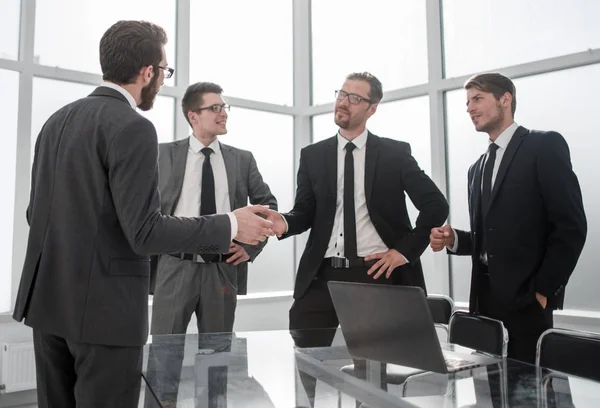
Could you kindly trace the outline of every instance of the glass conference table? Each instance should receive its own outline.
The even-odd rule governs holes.
[[[413,369],[362,359],[353,359],[346,347],[340,329],[321,330],[334,338],[331,347],[311,348],[297,348],[289,331],[265,331],[230,333],[151,336],[145,348],[143,374],[145,385],[143,407],[208,407],[286,407],[452,407],[600,407],[600,383],[533,366],[509,359],[498,359],[498,363],[450,374],[424,372],[414,375],[402,384],[394,384],[394,374],[405,374]],[[442,349],[454,349],[458,347],[442,342]],[[352,364],[355,369],[351,370],[341,368]]]

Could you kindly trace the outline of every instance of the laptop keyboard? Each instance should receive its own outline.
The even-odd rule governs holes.
[[[449,357],[445,357],[445,360],[447,367],[452,368],[456,368],[465,367],[473,365],[476,365],[476,363],[472,361],[464,359],[458,358]]]

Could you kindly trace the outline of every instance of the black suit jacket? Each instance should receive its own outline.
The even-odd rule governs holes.
[[[149,255],[168,252],[227,252],[230,242],[231,226],[227,215],[192,218],[178,218],[161,215],[158,187],[158,146],[156,132],[152,123],[134,110],[122,94],[108,87],[98,87],[92,94],[60,109],[45,123],[37,139],[32,174],[31,194],[27,217],[30,228],[24,265],[13,317],[38,330],[76,342],[122,346],[139,346],[146,342],[148,331],[148,294],[151,271]]]
[[[377,136],[369,132],[366,145],[365,168],[365,191],[369,215],[377,232],[388,247],[398,250],[410,263],[392,272],[392,283],[426,288],[419,258],[428,245],[430,230],[444,222],[448,214],[448,203],[434,182],[420,169],[412,156],[409,144]],[[311,230],[306,247],[300,262],[293,297],[298,298],[302,296],[315,276],[324,257],[332,232],[336,209],[337,185],[337,135],[302,149],[297,180],[297,189],[294,208],[284,216],[288,224],[288,233],[281,238]],[[420,212],[415,228],[412,227],[407,210],[405,192]]]
[[[225,164],[231,211],[248,205],[248,200],[252,204],[268,205],[273,210],[277,211],[277,202],[268,185],[264,182],[253,155],[251,152],[220,143],[221,151]],[[174,214],[182,190],[189,147],[189,138],[159,145],[159,190],[161,194],[161,206],[164,213],[170,215]],[[247,295],[248,265],[247,261],[236,266],[237,274],[237,286],[239,295]],[[242,244],[249,256],[252,263],[266,245],[268,240],[266,240],[257,245],[250,245]],[[152,260],[158,263],[158,258]]]
[[[587,225],[579,183],[572,169],[568,144],[558,132],[530,131],[520,125],[511,139],[503,156],[493,187],[489,208],[480,209],[482,167],[485,155],[469,168],[468,177],[469,211],[471,232],[457,230],[458,242],[457,255],[471,255],[473,264],[470,301],[470,310],[475,313],[478,309],[478,281],[481,241],[477,231],[479,217],[483,217],[483,228],[487,229],[488,267],[492,290],[503,306],[511,310],[517,310],[535,301],[535,291],[548,298],[548,308],[562,308],[565,286],[576,265],[586,239]]]

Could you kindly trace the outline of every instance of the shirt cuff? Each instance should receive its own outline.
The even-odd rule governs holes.
[[[279,213],[280,215],[283,219],[286,226],[286,227],[285,233],[287,233],[289,229],[289,226],[287,221],[284,215],[280,213]]]
[[[238,230],[238,225],[236,216],[232,213],[234,212],[227,213],[228,217],[229,216],[231,228],[231,240],[232,240],[237,236]]]
[[[448,250],[453,253],[456,253],[458,248],[458,235],[457,235],[455,230],[453,229],[452,229],[454,237],[454,243],[452,247],[448,247]]]

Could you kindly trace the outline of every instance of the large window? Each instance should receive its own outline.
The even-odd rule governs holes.
[[[191,2],[190,21],[190,83],[205,81],[217,83],[222,86],[226,94],[242,98],[287,105],[293,105],[293,71],[292,0],[264,0],[257,2],[244,0],[224,1],[207,1],[195,0]]]
[[[0,109],[0,125],[2,129],[2,160],[0,160],[0,190],[3,194],[3,198],[0,202],[0,212],[2,216],[0,220],[0,313],[11,310],[11,285],[12,263],[15,186],[17,128],[19,76],[17,72],[8,71],[0,69]]]
[[[325,0],[311,2],[312,24],[312,54],[313,104],[320,104],[330,102],[334,99],[333,91],[340,88],[347,74],[354,72],[368,71],[380,79],[385,90],[400,88],[427,82],[427,39],[425,2],[421,0],[405,0],[401,1],[373,0],[367,3],[360,0]]]
[[[0,7],[2,11],[0,14],[0,38],[3,38],[0,42],[0,59],[18,59],[19,41],[20,11],[20,0],[3,0]]]
[[[228,121],[228,134],[219,137],[220,142],[251,151],[255,158],[259,170],[278,202],[278,206],[281,211],[289,211],[293,205],[294,188],[293,155],[293,121],[291,116],[250,110],[232,107]],[[288,290],[292,288],[294,272],[293,239],[287,239],[280,241],[275,238],[271,238],[262,252],[249,267],[248,286],[248,293]]]
[[[147,118],[152,121],[156,129],[159,143],[175,141],[175,132],[174,128],[175,114],[175,98],[158,95],[152,109],[148,111],[137,110]],[[184,138],[186,135],[181,134],[178,139]],[[182,114],[178,109],[177,114]]]
[[[169,66],[175,66],[175,53],[176,37],[175,24],[176,0],[110,0],[100,1],[62,0],[37,0],[36,5],[35,38],[34,54],[36,63],[44,65],[100,74],[99,53],[99,45],[101,37],[110,26],[120,20],[146,20],[159,25],[164,28],[169,39],[166,49]],[[172,85],[173,78],[164,82]]]
[[[600,47],[600,26],[597,21],[597,17],[600,13],[600,2],[584,0],[559,1],[485,0],[443,0],[443,17],[446,77],[452,77],[554,57]]]
[[[423,171],[431,177],[431,143],[429,121],[429,104],[428,97],[419,97],[405,100],[383,103],[379,106],[377,111],[369,121],[367,127],[374,134],[379,136],[407,142],[411,147],[412,154]],[[443,254],[435,254],[427,247],[421,258],[427,283],[430,291],[439,292],[445,292],[445,288],[438,285],[440,279],[434,268],[434,256],[447,256]],[[313,133],[315,142],[333,136],[338,131],[333,119],[333,114],[327,114],[313,117]],[[409,198],[406,205],[414,228],[418,212]]]
[[[596,79],[600,74],[600,64],[586,67],[514,80],[517,91],[517,108],[515,119],[517,123],[530,129],[555,130],[564,136],[570,147],[572,164],[581,185],[588,224],[588,235],[585,247],[567,288],[565,307],[575,309],[597,309],[597,288],[600,282],[596,274],[598,258],[595,254],[595,242],[600,241],[600,194],[598,188],[597,175],[600,171],[600,166],[595,153],[600,149],[599,128],[596,117],[597,108],[595,102],[600,91],[600,84]],[[465,91],[458,90],[447,93],[449,174],[451,219],[454,227],[469,230],[467,203],[467,169],[487,149],[487,134],[476,133],[465,109]],[[455,300],[467,301],[471,266],[470,257],[452,257],[452,264]],[[553,98],[548,98],[550,91]]]

